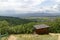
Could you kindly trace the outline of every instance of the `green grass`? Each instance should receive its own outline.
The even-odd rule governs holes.
[[[2,37],[1,40],[7,40],[7,37]]]
[[[17,39],[18,40],[57,40],[58,38],[58,36],[54,36],[48,35],[36,35],[32,34],[34,35],[30,34],[17,34],[19,35],[14,35]],[[6,37],[4,37],[0,40],[6,40]]]

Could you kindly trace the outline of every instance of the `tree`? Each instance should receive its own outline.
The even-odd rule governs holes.
[[[9,27],[9,23],[8,22],[4,20],[5,21],[0,21],[0,33],[3,34],[7,33],[7,31]]]

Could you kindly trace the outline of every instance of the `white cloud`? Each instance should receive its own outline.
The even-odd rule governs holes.
[[[42,9],[39,5],[44,2],[48,0],[0,0],[0,10],[15,10],[17,12],[39,12],[37,11],[43,12],[47,10],[51,12],[57,12],[58,10],[58,5],[60,1],[60,0],[50,0],[57,3],[56,4],[52,6],[47,6],[49,5],[45,6],[42,7]],[[47,4],[47,3],[46,2],[46,4]]]
[[[8,0],[5,1],[3,0],[3,3],[2,0],[0,0],[0,10],[11,10],[24,11],[28,11],[35,10],[33,9],[37,7],[36,6],[40,4],[44,1],[46,0],[10,0],[6,1]]]
[[[55,0],[55,2],[60,2],[60,0]]]
[[[8,2],[8,0],[0,0],[0,2]]]

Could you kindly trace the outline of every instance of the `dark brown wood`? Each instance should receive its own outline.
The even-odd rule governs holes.
[[[35,29],[34,33],[35,32],[37,34],[48,34],[49,32],[48,28],[44,28],[40,29]]]

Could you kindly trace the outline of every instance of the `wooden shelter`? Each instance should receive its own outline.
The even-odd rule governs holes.
[[[49,26],[44,24],[40,24],[42,25],[34,25],[34,33],[39,34],[49,34],[49,29],[48,31]]]

